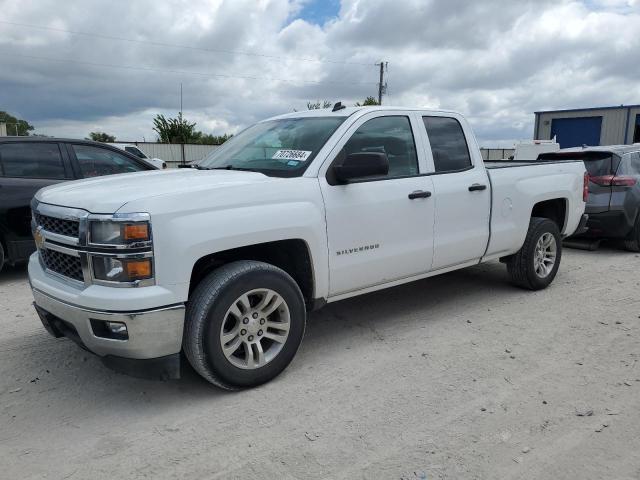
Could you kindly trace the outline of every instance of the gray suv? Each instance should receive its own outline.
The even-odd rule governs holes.
[[[589,195],[585,213],[589,214],[588,231],[580,236],[601,239],[622,239],[627,249],[636,252],[640,251],[640,144],[628,145],[591,147],[564,149],[554,153],[540,154],[538,160],[561,159],[566,157],[583,159],[589,177]]]

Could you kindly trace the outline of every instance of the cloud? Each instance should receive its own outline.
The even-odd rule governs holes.
[[[22,2],[0,1],[0,21],[45,26],[47,30],[0,23],[0,108],[28,119],[42,133],[80,137],[100,128],[126,140],[155,138],[150,123],[156,113],[174,115],[179,107],[179,87],[183,84],[185,116],[212,133],[234,132],[261,118],[305,107],[307,100],[327,99],[351,104],[377,92],[377,67],[373,64],[381,60],[389,61],[387,103],[459,110],[470,118],[483,145],[507,145],[516,139],[532,137],[534,110],[640,102],[638,51],[640,47],[640,6],[637,0],[570,1],[566,0],[487,0],[482,2],[421,0],[342,0],[337,16],[328,20],[326,15],[308,15],[314,9],[309,0],[192,0],[120,2],[89,0],[59,8],[57,1]],[[97,36],[73,34],[67,31],[91,33]]]

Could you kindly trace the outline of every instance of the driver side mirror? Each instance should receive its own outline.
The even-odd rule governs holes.
[[[389,162],[386,153],[376,152],[358,152],[349,154],[345,159],[342,164],[333,166],[333,171],[336,179],[341,183],[349,183],[350,180],[358,178],[376,176],[384,176],[388,174],[389,168]]]

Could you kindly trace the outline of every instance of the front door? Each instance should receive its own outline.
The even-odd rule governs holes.
[[[331,176],[319,178],[325,203],[329,251],[330,297],[427,272],[431,265],[433,245],[434,198],[426,195],[434,190],[429,176],[420,176],[420,165],[425,166],[423,148],[417,149],[414,134],[418,119],[406,114],[388,112],[365,115],[353,125],[334,150],[334,154],[343,155],[359,152],[386,152],[390,167],[386,176],[356,180],[348,184],[331,184]],[[424,192],[418,196],[414,192]]]

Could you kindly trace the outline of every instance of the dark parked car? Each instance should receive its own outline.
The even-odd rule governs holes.
[[[539,155],[539,159],[581,158],[584,162],[589,176],[589,196],[585,212],[589,215],[588,231],[581,236],[600,239],[622,239],[627,249],[636,252],[640,251],[640,144],[630,145],[593,147],[565,149],[556,152]]]
[[[110,146],[95,142],[38,137],[0,137],[0,270],[5,263],[12,264],[26,260],[35,249],[30,227],[31,219],[30,202],[35,193],[42,187],[70,180],[122,173],[157,169],[133,155]]]

